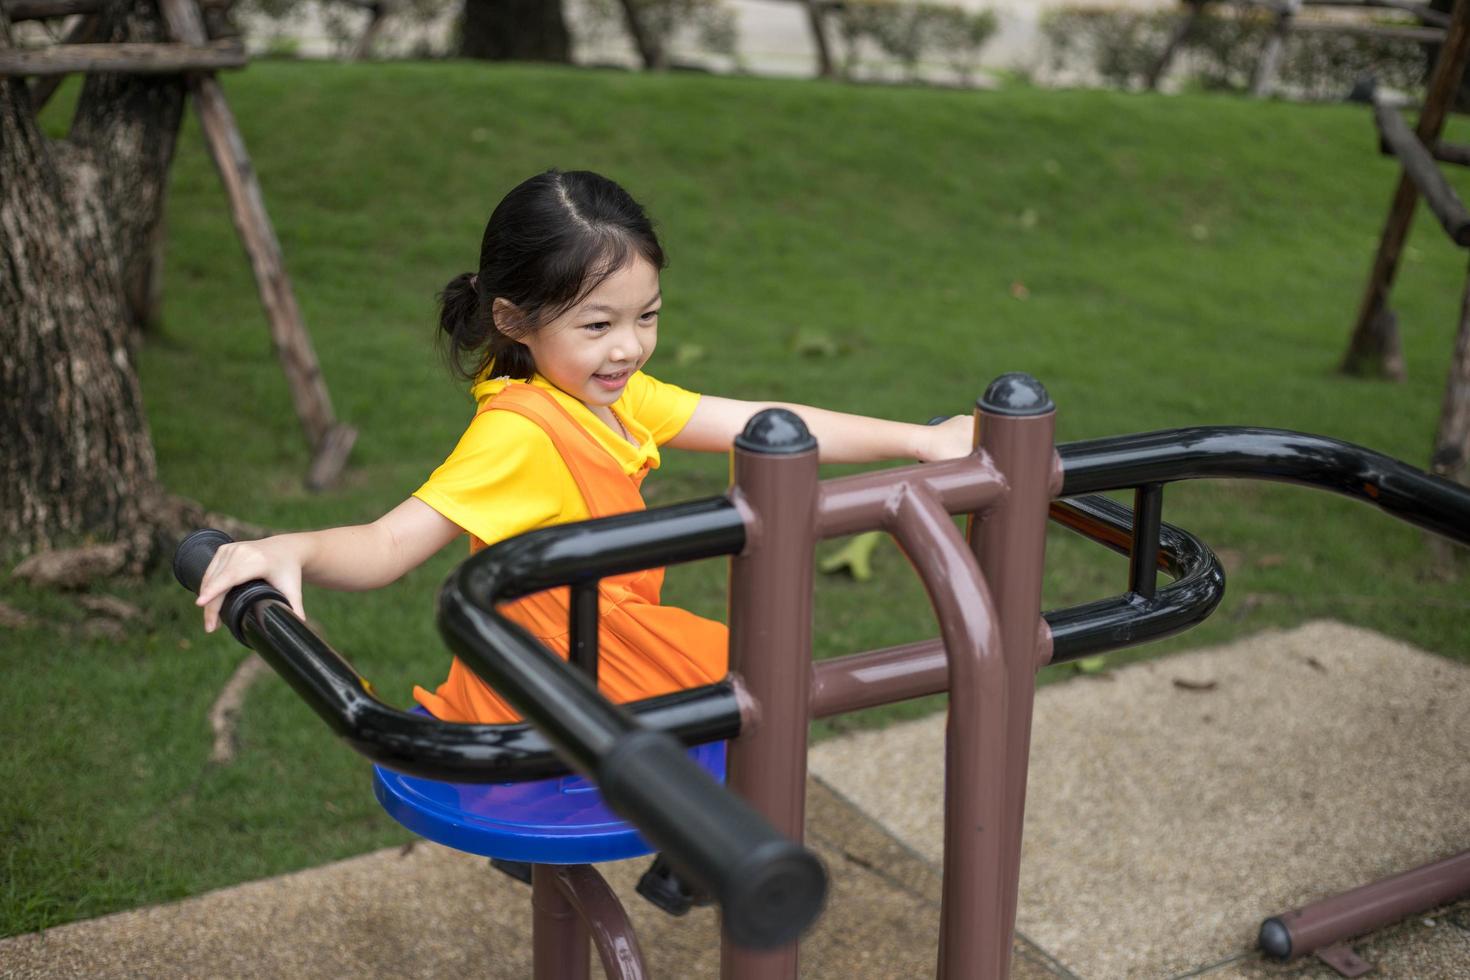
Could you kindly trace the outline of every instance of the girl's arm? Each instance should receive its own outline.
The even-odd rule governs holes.
[[[820,461],[833,463],[858,463],[905,459],[927,462],[964,456],[971,452],[973,421],[969,415],[957,416],[933,426],[896,422],[793,404],[743,401],[703,395],[687,425],[668,443],[676,448],[717,452],[726,452],[751,416],[766,408],[785,408],[801,417],[818,442]]]
[[[203,606],[206,633],[217,628],[224,595],[235,585],[255,579],[265,579],[282,592],[297,615],[304,617],[302,581],[338,590],[363,590],[387,585],[422,563],[461,533],[463,529],[418,499],[411,497],[371,524],[279,535],[259,540],[227,544],[220,548],[203,576],[196,605]]]

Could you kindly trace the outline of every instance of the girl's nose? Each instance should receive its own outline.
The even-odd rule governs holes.
[[[611,354],[613,360],[619,362],[639,360],[642,352],[641,346],[635,339],[620,340],[613,348]]]

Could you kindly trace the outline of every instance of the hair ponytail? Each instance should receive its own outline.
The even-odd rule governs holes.
[[[593,172],[550,170],[524,181],[505,196],[489,218],[482,240],[478,272],[456,275],[439,295],[441,339],[453,369],[473,380],[493,364],[494,374],[529,381],[537,369],[529,348],[497,328],[492,314],[495,301],[502,298],[517,310],[516,335],[532,332],[559,316],[637,255],[661,270],[667,261],[644,209],[615,182]]]
[[[528,381],[534,373],[534,364],[529,349],[497,329],[493,316],[493,301],[481,303],[478,274],[462,273],[452,279],[437,296],[440,306],[440,344],[452,369],[463,378],[474,380],[494,362],[497,373]]]

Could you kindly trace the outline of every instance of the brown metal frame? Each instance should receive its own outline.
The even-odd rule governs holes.
[[[1039,612],[1045,518],[1057,467],[1053,450],[1054,410],[1027,416],[990,411],[983,402],[976,412],[977,453],[965,459],[818,482],[816,449],[782,455],[735,448],[733,498],[747,512],[748,546],[733,562],[730,587],[731,667],[758,706],[756,722],[730,746],[730,787],[793,839],[802,840],[808,727],[813,717],[912,697],[902,678],[866,682],[856,679],[863,664],[895,652],[860,654],[814,666],[811,656],[813,554],[816,540],[877,528],[892,533],[926,585],[940,623],[950,698],[946,751],[945,858],[938,973],[942,977],[1003,976],[1007,973],[1015,915],[1032,699],[1045,631]],[[798,944],[758,953],[723,941],[722,976],[727,980],[795,980],[798,964]],[[955,528],[950,513],[973,513],[968,540]],[[917,644],[904,652],[923,656],[933,644]]]
[[[880,680],[862,676],[865,665],[936,659],[951,692],[946,747],[945,857],[938,969],[940,978],[1007,976],[1016,909],[1034,677],[1050,650],[1040,606],[1045,523],[1061,469],[1053,448],[1054,410],[1041,391],[1042,408],[1034,414],[1012,413],[981,402],[975,411],[977,452],[970,457],[819,482],[816,445],[769,452],[736,443],[731,496],[747,525],[747,547],[732,560],[730,583],[730,670],[750,700],[740,737],[728,745],[728,785],[791,840],[804,838],[807,735],[811,718],[907,699],[927,675],[910,669]],[[812,663],[814,545],[822,539],[875,528],[891,532],[924,582],[939,621],[942,641]],[[644,964],[622,908],[595,870],[585,865],[562,868],[539,865],[533,868],[536,980],[587,978],[589,929],[609,977],[644,977]],[[721,975],[724,980],[796,980],[799,944],[754,951],[735,944],[722,937]],[[971,514],[967,534],[961,534],[950,514]]]

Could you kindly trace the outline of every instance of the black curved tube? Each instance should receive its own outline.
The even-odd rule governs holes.
[[[1211,426],[1168,430],[1103,438],[1058,445],[1064,476],[1061,496],[1195,479],[1234,478],[1281,481],[1327,490],[1365,501],[1399,519],[1470,546],[1470,489],[1425,472],[1393,458],[1353,444],[1323,436],[1271,428]]]
[[[1053,648],[1050,665],[1168,637],[1193,627],[1210,615],[1223,598],[1225,586],[1224,568],[1210,549],[1194,535],[1163,522],[1159,527],[1158,565],[1175,580],[1148,597],[1133,591],[1117,596],[1042,614],[1052,632]],[[1052,503],[1050,518],[1124,556],[1130,555],[1134,515],[1129,508],[1103,496],[1088,495]]]
[[[547,739],[526,722],[494,725],[451,723],[394,708],[378,698],[368,680],[289,609],[281,595],[264,582],[251,582],[230,591],[220,615],[241,643],[258,652],[335,733],[372,761],[411,775],[457,782],[506,782],[532,780],[570,773],[571,768],[556,755]],[[624,705],[644,726],[667,733],[688,745],[737,737],[741,722],[739,702],[732,679]],[[231,539],[220,531],[208,529],[192,533],[178,548],[173,564],[177,579],[194,593],[216,549]]]

